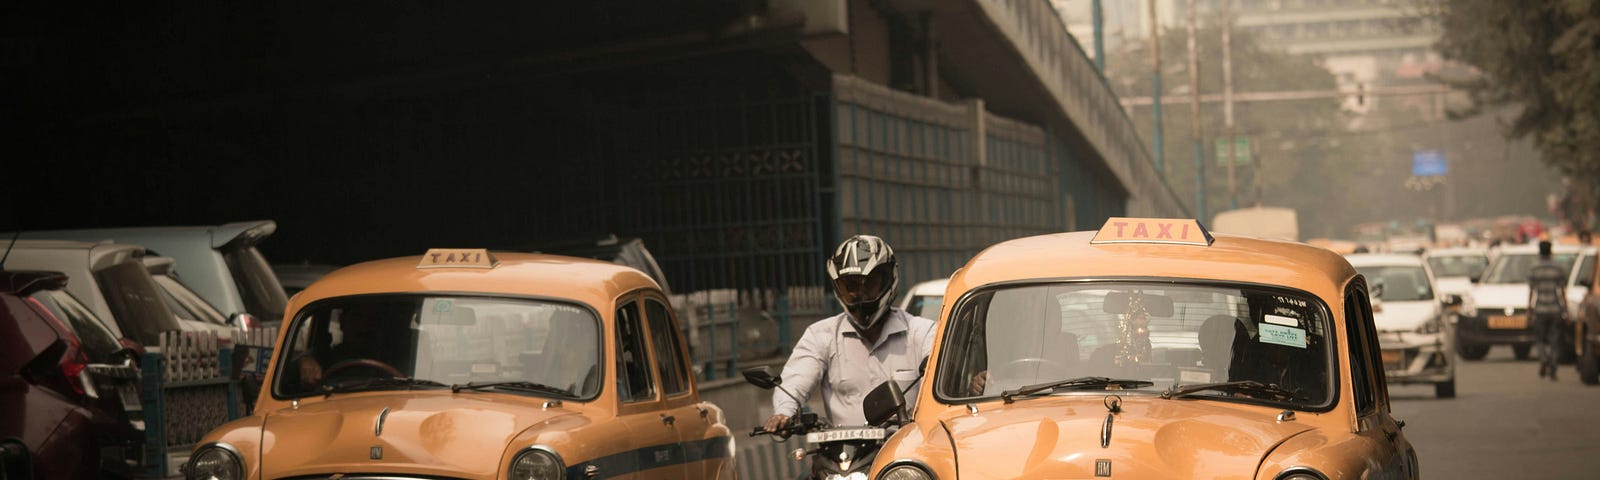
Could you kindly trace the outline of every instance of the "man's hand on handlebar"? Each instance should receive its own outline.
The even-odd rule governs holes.
[[[775,414],[768,418],[763,425],[763,430],[785,440],[789,437],[789,433],[781,430],[788,424],[789,416],[781,414]]]

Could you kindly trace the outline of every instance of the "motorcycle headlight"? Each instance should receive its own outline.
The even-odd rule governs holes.
[[[192,480],[244,480],[244,471],[242,461],[236,449],[230,445],[222,443],[215,443],[202,447],[193,454],[185,471],[185,478]]]
[[[542,446],[533,446],[525,449],[515,456],[509,466],[508,477],[513,480],[563,480],[565,475],[565,467],[562,460],[554,451]]]
[[[879,480],[934,480],[931,474],[920,468],[914,465],[903,464],[891,467],[879,476]]]

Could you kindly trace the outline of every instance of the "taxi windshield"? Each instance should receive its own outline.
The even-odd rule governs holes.
[[[598,394],[601,373],[599,323],[592,311],[571,304],[530,299],[453,296],[383,295],[343,297],[317,302],[296,315],[273,387],[277,397],[295,397],[347,390],[352,384],[365,389],[424,388],[428,386],[515,382],[540,386],[506,391],[585,400]]]
[[[995,288],[974,293],[959,304],[948,331],[935,380],[937,396],[947,404],[999,397],[1002,392],[1066,379],[1092,377],[1152,382],[1151,386],[1136,390],[1156,394],[1172,386],[1254,380],[1292,392],[1292,399],[1250,396],[1239,392],[1207,392],[1201,398],[1284,404],[1311,410],[1331,404],[1332,365],[1327,310],[1323,302],[1303,293],[1247,287],[1119,282],[1072,282]],[[1057,389],[1055,393],[1086,391]]]
[[[1521,253],[1517,254],[1502,254],[1493,261],[1489,267],[1483,283],[1490,284],[1521,284],[1526,285],[1533,269],[1539,262],[1539,255],[1532,253]],[[1552,261],[1562,268],[1564,272],[1569,272],[1577,257],[1576,253],[1569,252],[1552,254]]]

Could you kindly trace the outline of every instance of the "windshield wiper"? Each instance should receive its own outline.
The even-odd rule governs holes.
[[[408,389],[419,386],[438,387],[445,387],[445,384],[431,380],[400,377],[393,377],[389,378],[373,378],[362,381],[336,384],[326,384],[321,387],[325,396],[330,396],[334,393],[340,393],[386,387],[404,386]]]
[[[1270,396],[1273,400],[1287,401],[1300,400],[1301,396],[1294,392],[1273,384],[1268,384],[1250,380],[1200,384],[1181,386],[1175,385],[1162,393],[1161,398],[1168,399],[1182,397],[1209,390],[1231,393],[1242,393],[1258,397],[1262,395]]]
[[[556,387],[540,383],[525,381],[504,381],[498,382],[456,384],[450,385],[452,393],[458,393],[463,390],[477,390],[485,388],[492,388],[531,392],[552,394],[570,398],[577,397],[566,389]]]
[[[1127,379],[1113,379],[1105,377],[1094,377],[1090,376],[1043,383],[1026,386],[1013,390],[1001,391],[1001,398],[1007,404],[1012,403],[1015,396],[1026,396],[1048,390],[1065,389],[1091,389],[1096,388],[1113,389],[1120,389],[1141,388],[1153,385],[1150,381]]]

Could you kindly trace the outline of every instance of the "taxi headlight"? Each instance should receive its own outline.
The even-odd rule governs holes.
[[[232,480],[243,480],[244,476],[242,462],[236,450],[231,445],[220,443],[215,443],[201,448],[194,453],[189,463],[185,473],[187,479],[195,480],[199,479]]]
[[[542,446],[533,446],[525,449],[513,458],[509,466],[508,477],[513,480],[563,480],[565,475],[565,466],[560,458],[554,451]]]
[[[1299,467],[1288,470],[1279,474],[1274,480],[1327,480],[1325,476],[1318,472],[1312,469],[1303,467]]]
[[[931,474],[923,469],[911,464],[900,464],[902,465],[892,466],[879,476],[878,480],[934,480]]]

